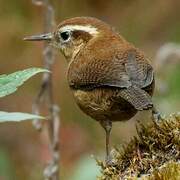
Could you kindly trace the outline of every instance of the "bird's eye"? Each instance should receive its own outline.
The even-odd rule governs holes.
[[[60,35],[63,41],[68,41],[70,38],[70,32],[68,31],[63,31],[65,32],[61,32]]]

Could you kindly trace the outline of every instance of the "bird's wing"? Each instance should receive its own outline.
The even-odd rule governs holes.
[[[145,57],[143,55],[139,54],[135,51],[130,51],[127,56],[127,60],[125,64],[125,68],[128,75],[133,85],[137,85],[138,87],[142,88],[146,87],[152,83],[154,77],[153,72],[152,66],[150,64],[143,60]]]
[[[71,65],[69,68],[69,82],[71,87],[79,89],[90,90],[94,88],[103,87],[109,87],[120,88],[120,92],[119,95],[133,105],[137,110],[147,109],[152,106],[151,98],[148,93],[141,89],[148,86],[152,83],[154,77],[153,70],[151,66],[144,58],[145,58],[140,52],[135,49],[130,50],[122,53],[115,54],[113,58],[107,56],[96,59],[96,57],[89,59],[91,57],[86,57],[86,62],[82,61]]]
[[[124,98],[126,100],[132,104],[137,110],[141,110],[148,109],[153,107],[153,104],[150,95],[145,91],[140,88],[143,88],[149,86],[152,82],[154,78],[153,70],[150,64],[143,62],[141,58],[145,58],[143,56],[138,54],[134,51],[130,51],[127,56],[127,60],[125,64],[125,69],[132,84],[131,86],[123,89],[119,92],[120,97]]]

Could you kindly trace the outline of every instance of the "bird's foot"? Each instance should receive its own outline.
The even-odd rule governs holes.
[[[105,160],[106,166],[112,166],[113,164],[113,160],[111,155],[109,155],[105,157],[107,158]]]
[[[157,111],[154,107],[152,111],[153,119],[153,120],[158,121],[162,120],[163,119],[159,111]]]
[[[158,111],[157,113],[153,113],[153,118],[155,121],[159,121],[162,120],[162,117],[160,113]]]

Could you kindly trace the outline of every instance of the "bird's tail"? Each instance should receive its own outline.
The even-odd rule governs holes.
[[[153,107],[153,105],[151,97],[147,92],[135,86],[131,86],[125,89],[122,89],[120,93],[120,96],[131,104],[138,110],[140,111],[149,109]]]

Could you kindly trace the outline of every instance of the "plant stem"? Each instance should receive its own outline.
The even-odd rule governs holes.
[[[44,68],[48,69],[52,73],[44,73],[43,76],[42,81],[41,88],[37,96],[33,105],[33,109],[34,113],[39,113],[39,107],[42,100],[46,100],[46,102],[48,106],[50,118],[48,122],[48,131],[50,143],[51,157],[52,155],[51,161],[44,171],[44,176],[46,180],[58,180],[59,178],[59,168],[60,170],[59,163],[60,156],[59,149],[59,133],[60,123],[59,112],[59,108],[58,106],[54,104],[53,94],[53,90],[52,75],[53,77],[52,69],[53,63],[54,65],[55,56],[54,52],[51,46],[45,42],[44,47],[43,54],[44,64]],[[40,5],[44,7],[44,32],[51,32],[55,24],[54,19],[54,10],[49,0],[33,0],[33,1],[36,5]],[[42,128],[42,124],[38,120],[34,120],[34,124],[37,129],[41,129]]]

